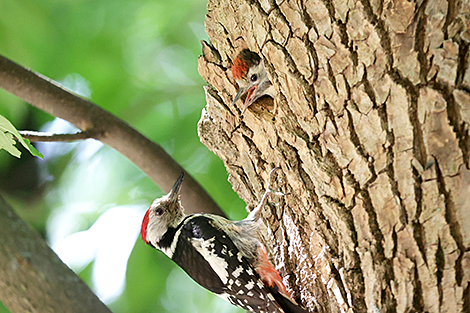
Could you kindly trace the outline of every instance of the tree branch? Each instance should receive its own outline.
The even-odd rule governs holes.
[[[83,131],[72,134],[58,134],[47,132],[25,131],[18,131],[22,136],[32,142],[67,142],[71,141],[89,139],[95,136],[93,131]]]
[[[0,239],[1,243],[0,248],[0,298],[3,304],[12,312],[62,312],[66,311],[72,313],[87,312],[112,313],[79,277],[62,262],[58,257],[47,245],[43,239],[15,214],[11,208],[0,195]]]
[[[36,107],[52,115],[69,121],[84,132],[93,132],[93,138],[99,140],[113,148],[125,156],[135,164],[166,192],[170,190],[173,184],[184,169],[158,145],[145,137],[125,122],[89,101],[77,96],[48,78],[25,68],[0,55],[0,87],[12,93]],[[203,211],[223,215],[219,207],[200,185],[186,172],[184,187],[182,191],[182,202],[188,212],[193,213]]]

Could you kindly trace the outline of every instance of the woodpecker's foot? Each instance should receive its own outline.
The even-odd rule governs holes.
[[[269,176],[268,183],[265,191],[257,207],[254,208],[251,212],[248,217],[250,219],[256,220],[260,217],[258,215],[259,213],[266,203],[267,199],[270,194],[272,194],[280,196],[285,196],[291,193],[284,193],[272,190],[272,185],[274,181],[274,173],[278,170],[282,168],[278,167],[275,167],[270,171]]]
[[[263,195],[263,199],[268,194],[272,194],[280,196],[285,196],[291,194],[289,193],[284,193],[277,191],[272,190],[272,185],[274,181],[274,175],[277,170],[281,169],[281,167],[276,167],[272,169],[269,174],[268,184],[266,188],[265,194]]]

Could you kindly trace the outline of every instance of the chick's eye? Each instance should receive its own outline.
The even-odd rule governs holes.
[[[161,216],[162,215],[164,211],[163,208],[160,207],[156,209],[155,212],[157,216]]]
[[[250,79],[252,82],[256,81],[258,77],[256,76],[258,75],[254,74],[250,77]]]

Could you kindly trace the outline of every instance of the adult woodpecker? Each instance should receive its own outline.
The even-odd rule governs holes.
[[[278,194],[270,189],[273,173],[279,168],[275,168],[270,172],[268,185],[260,203],[243,221],[231,221],[219,216],[202,213],[198,214],[186,215],[179,199],[179,194],[183,179],[182,173],[169,193],[153,202],[147,211],[142,222],[141,235],[144,242],[163,252],[177,264],[194,280],[199,284],[232,304],[251,312],[264,313],[308,313],[292,299],[283,284],[281,276],[269,262],[265,248],[259,240],[259,228],[261,224],[259,214],[267,199],[268,194],[273,193]]]
[[[247,49],[243,49],[234,60],[231,68],[233,76],[239,86],[239,90],[233,101],[233,104],[246,94],[246,98],[242,109],[242,113],[253,103],[262,96],[267,95],[274,98],[274,88],[269,79],[263,63],[260,57],[255,53]]]

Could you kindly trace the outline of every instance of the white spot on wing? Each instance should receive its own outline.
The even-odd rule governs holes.
[[[246,289],[250,290],[253,289],[253,288],[255,284],[253,280],[251,280],[247,282],[245,286],[246,288]]]
[[[244,267],[240,266],[236,268],[235,271],[232,272],[232,276],[236,278],[240,276],[241,275],[243,271],[243,268]]]

